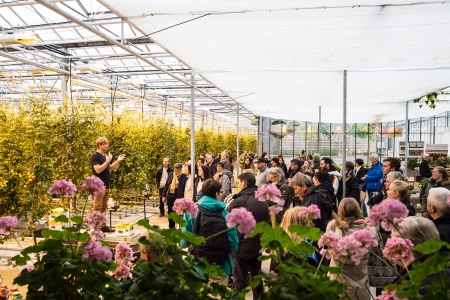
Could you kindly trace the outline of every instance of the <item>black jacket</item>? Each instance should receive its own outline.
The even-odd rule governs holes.
[[[377,191],[377,195],[376,195],[369,199],[368,205],[371,206],[381,203],[385,198],[386,200],[387,194],[385,184],[386,179],[384,177],[383,179],[380,186]]]
[[[185,174],[181,174],[179,178],[178,179],[179,182],[178,187],[175,191],[175,196],[171,195],[171,198],[175,197],[175,199],[184,198],[184,194],[186,183],[188,178]],[[162,195],[163,197],[167,197],[169,194],[170,186],[172,182],[174,174],[174,172],[173,172],[171,173],[170,173],[165,185]]]
[[[163,171],[163,167],[162,167],[157,170],[156,181],[156,185],[159,190],[160,187],[160,183],[162,176]],[[167,173],[169,174],[173,172],[173,168],[170,166],[168,166]]]
[[[282,219],[284,214],[287,209],[289,209],[292,203],[292,195],[291,190],[285,180],[281,181],[283,182],[278,182],[276,185],[278,189],[281,193],[281,199],[285,200],[285,203],[283,207],[283,211],[279,212],[276,216],[276,221],[278,225],[281,224]]]
[[[334,193],[334,189],[331,182],[326,182],[316,186],[312,186],[307,190],[305,194],[305,198],[301,206],[307,207],[313,204],[317,205],[321,213],[320,219],[314,219],[313,222],[316,227],[320,228],[322,232],[325,232],[327,225],[332,213],[333,209],[330,210],[329,205],[328,206],[324,202],[324,196],[327,195],[332,203],[333,201],[336,206],[336,199]]]
[[[212,162],[214,163],[210,166],[206,165],[209,170],[211,177],[211,178],[216,174],[217,170],[216,166],[217,166],[215,162]]]
[[[350,197],[355,198],[359,203],[360,201],[360,189],[355,176],[351,172],[347,175],[346,182],[346,193],[345,197]]]
[[[450,216],[441,216],[433,221],[439,233],[440,237],[441,240],[446,242],[449,243],[450,243]]]
[[[266,203],[261,201],[257,200],[254,195],[257,188],[256,186],[252,186],[244,188],[240,193],[233,196],[234,200],[226,207],[229,212],[233,209],[243,207],[253,214],[256,222],[257,223],[264,221],[270,223],[270,218],[268,209]],[[238,232],[239,242],[238,250],[231,255],[235,256],[245,260],[246,259],[251,259],[260,256],[261,245],[260,244],[260,236],[258,235],[252,238],[248,238],[244,239],[244,234]]]
[[[431,170],[427,161],[423,160],[422,161],[419,167],[420,172],[420,176],[423,178],[430,178],[432,175]]]
[[[365,192],[366,190],[365,185],[365,181],[361,179],[361,178],[365,176],[367,172],[367,169],[362,166],[361,166],[357,173],[356,172],[355,176],[357,180],[358,185],[359,184],[361,191]]]

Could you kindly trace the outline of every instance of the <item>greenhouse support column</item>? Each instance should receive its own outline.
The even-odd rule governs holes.
[[[294,126],[293,129],[293,134],[292,149],[292,154],[294,158],[295,146],[295,130],[296,126]]]
[[[192,72],[191,75],[191,82],[192,86],[191,91],[191,175],[193,179],[195,175],[195,161],[196,163],[195,156],[195,102],[195,76]],[[193,190],[194,192],[195,188],[194,180],[191,180],[192,188],[192,192]]]
[[[406,104],[406,108],[405,125],[406,123],[405,130],[405,172],[406,176],[408,176],[407,172],[408,172],[407,164],[409,151],[409,122],[408,118],[410,117],[408,115],[409,105],[407,100]]]
[[[346,194],[346,183],[345,185],[346,179],[346,140],[347,134],[346,129],[347,123],[347,72],[348,71],[344,70],[343,94],[343,143],[342,166],[341,168],[343,185],[342,183],[342,198],[344,198]]]
[[[394,135],[393,140],[393,149],[392,156],[395,157],[395,150],[396,134],[396,123],[394,120],[394,132],[393,137]]]
[[[320,156],[320,143],[321,127],[321,106],[319,106],[319,124],[318,128],[319,126],[318,131],[318,148],[319,158]]]
[[[381,130],[380,145],[381,150],[380,153],[380,161],[382,161],[383,151],[383,147],[382,149],[383,145],[383,124],[381,121]]]
[[[433,116],[433,144],[435,144],[435,135],[436,127],[435,120],[435,116]]]
[[[239,104],[237,104],[237,114],[236,137],[236,159],[237,161],[236,163],[237,177],[240,173],[240,162],[239,153],[240,155],[239,148]]]
[[[268,140],[268,149],[267,153],[268,153],[270,157],[271,149],[271,140],[270,142],[271,137],[270,139],[271,135],[269,131]],[[271,131],[271,126],[272,120],[273,119],[269,118],[269,128]]]
[[[370,160],[370,126],[369,128],[370,124],[368,123],[367,123],[368,129],[368,155],[367,162],[371,161]]]
[[[61,85],[61,100],[63,113],[64,113],[66,116],[68,111],[67,108],[68,100],[67,102],[68,96],[68,75],[64,75],[62,76]]]
[[[354,146],[354,159],[356,162],[356,158],[357,146],[356,147],[357,140],[357,123],[355,123],[355,130],[354,135],[355,133]]]
[[[263,141],[262,124],[262,117],[257,117],[258,123],[258,146],[257,153],[260,154],[263,152]]]
[[[332,128],[332,124],[330,123],[329,139],[329,156],[331,159],[331,146],[332,148],[331,144]]]
[[[304,135],[305,139],[305,150],[306,152],[307,144],[307,129],[308,123],[306,120],[305,125],[305,137]]]
[[[282,149],[283,151],[283,134],[282,136],[283,130],[282,123],[279,124],[281,125],[280,128],[280,142],[281,148],[280,153],[281,155],[283,153]],[[280,121],[282,122],[282,120]]]
[[[419,134],[419,141],[422,141],[422,116],[420,119]]]

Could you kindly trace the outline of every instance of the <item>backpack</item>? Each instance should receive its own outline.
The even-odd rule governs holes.
[[[227,260],[230,252],[229,247],[228,234],[225,232],[204,242],[200,245],[195,245],[193,248],[194,261],[199,262],[201,258],[205,258],[210,265],[220,265]],[[200,210],[194,223],[193,233],[202,236],[206,238],[221,231],[228,229],[225,219],[222,215],[223,209],[216,211],[210,211],[200,206],[199,207]]]

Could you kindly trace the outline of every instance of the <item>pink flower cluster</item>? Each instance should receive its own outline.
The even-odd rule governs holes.
[[[450,207],[450,196],[447,197],[447,202]]]
[[[251,233],[256,226],[256,222],[251,212],[249,212],[246,208],[240,207],[242,208],[235,208],[226,216],[227,226],[231,228],[236,226],[239,232],[244,234],[246,239]]]
[[[31,272],[35,269],[33,265],[28,265],[26,266],[20,270],[19,275],[18,273],[17,277],[20,277],[22,273],[22,271],[26,269],[28,272]]]
[[[390,237],[387,241],[383,250],[383,255],[384,257],[398,265],[405,267],[405,264],[408,260],[410,262],[414,261],[414,256],[412,250],[414,244],[408,239],[404,239],[400,237]]]
[[[98,211],[95,211],[88,216],[84,218],[84,223],[85,221],[87,225],[92,228],[98,228],[105,224],[107,220],[105,214]]]
[[[383,290],[380,296],[377,297],[376,300],[408,300],[403,298],[402,299],[398,298],[396,294],[394,293],[397,291],[393,290]]]
[[[82,255],[82,259],[85,260],[91,259],[94,261],[111,261],[112,257],[112,254],[110,249],[106,246],[102,247],[101,242],[96,241],[93,239],[91,239],[88,244],[84,247],[84,251]]]
[[[70,181],[67,181],[63,179],[57,181],[55,181],[50,188],[49,191],[50,194],[54,195],[54,194],[66,197],[72,196],[77,190],[76,186]]]
[[[81,183],[80,188],[83,191],[89,194],[96,195],[100,193],[104,193],[106,188],[102,180],[96,176],[92,176],[88,177]]]
[[[180,198],[175,200],[172,210],[176,212],[179,215],[184,215],[185,212],[191,214],[189,215],[193,218],[197,217],[198,207],[192,200],[185,198]]]
[[[308,220],[317,219],[321,218],[321,214],[320,210],[317,205],[313,204],[307,207],[299,207],[300,211],[298,215],[300,218]]]
[[[0,234],[3,235],[8,235],[11,233],[11,229],[15,227],[19,224],[19,222],[16,216],[6,216],[1,218],[0,219]]]
[[[115,251],[115,261],[121,264],[118,266],[114,272],[114,277],[118,280],[119,280],[123,278],[127,278],[130,274],[130,269],[128,265],[132,257],[133,253],[132,249],[131,249],[127,243],[121,242],[116,246]]]
[[[390,231],[395,228],[400,229],[400,224],[404,218],[408,216],[408,209],[404,204],[399,201],[392,199],[386,199],[379,204],[372,207],[370,211],[369,219],[371,225],[376,226],[382,225],[380,226],[387,231]]]
[[[368,252],[368,248],[372,246],[377,246],[377,242],[374,238],[373,234],[368,230],[365,229],[354,232],[353,234],[342,237],[335,233],[331,231],[329,231],[322,235],[321,239],[319,239],[318,244],[321,249],[320,254],[325,255],[327,259],[331,259],[332,256],[336,259],[350,255],[351,259],[356,265],[360,264],[362,259]]]
[[[264,184],[255,191],[255,196],[258,200],[263,202],[268,201],[270,201],[274,203],[278,203],[281,192],[280,192],[275,184]]]

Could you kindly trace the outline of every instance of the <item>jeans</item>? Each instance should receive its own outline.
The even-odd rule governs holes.
[[[258,256],[250,259],[242,259],[237,256],[232,256],[235,266],[233,270],[233,277],[234,289],[237,291],[243,291],[246,287],[246,281],[248,272],[250,271],[251,277],[258,275],[261,269],[262,261],[258,260]],[[258,299],[261,294],[262,294],[264,290],[262,280],[259,286],[252,290],[253,294],[253,299]]]

